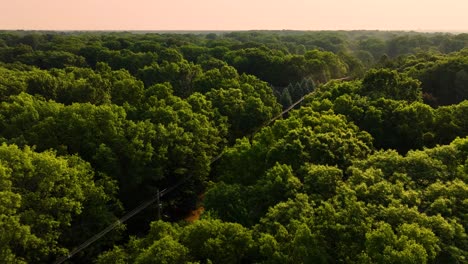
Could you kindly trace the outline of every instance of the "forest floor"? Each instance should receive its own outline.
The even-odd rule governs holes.
[[[196,221],[200,219],[200,217],[204,211],[205,209],[203,205],[203,201],[205,196],[205,193],[199,194],[197,204],[195,209],[193,210],[184,218],[185,220],[186,221],[191,223]]]
[[[184,219],[188,222],[194,222],[198,220],[199,220],[201,215],[204,211],[205,210],[203,206],[201,206],[196,209],[190,212],[190,214]]]

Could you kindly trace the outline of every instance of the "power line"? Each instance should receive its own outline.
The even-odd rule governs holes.
[[[174,185],[161,191],[161,192],[158,191],[157,195],[141,204],[137,207],[110,225],[100,232],[96,234],[92,237],[74,249],[67,255],[60,258],[54,264],[60,264],[69,259],[92,244],[111,231],[119,225],[125,222],[129,219],[143,210],[155,202],[159,201],[163,196],[172,191],[178,187],[194,175],[191,175],[181,180]],[[221,158],[224,152],[222,152],[210,161],[210,166],[216,161]]]
[[[193,177],[193,173],[187,177],[182,179],[174,185],[165,189],[160,192],[158,191],[156,196],[146,201],[110,225],[100,232],[96,234],[92,237],[74,249],[67,255],[60,258],[54,264],[60,264],[67,260],[71,258],[78,253],[83,250],[96,241],[118,226],[126,221],[146,208],[150,205],[157,201],[159,207],[160,198],[174,190],[191,178]],[[251,138],[261,129],[269,125],[276,120],[293,109],[293,108],[299,104],[307,97],[313,94],[317,90],[315,89],[301,98],[279,114],[271,119],[252,133]],[[211,160],[209,164],[210,166],[224,155],[224,151],[223,151]],[[349,77],[347,77],[336,80],[344,80]]]
[[[61,258],[56,261],[55,264],[59,264],[69,259],[93,243],[98,240],[119,225],[123,223],[132,217],[137,214],[148,206],[155,202],[158,198],[159,197],[154,197],[140,205],[107,227],[103,230],[92,237],[71,251],[68,255]]]

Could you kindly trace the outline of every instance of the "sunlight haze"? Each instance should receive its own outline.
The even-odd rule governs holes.
[[[69,30],[241,30],[260,29],[279,30],[284,29],[307,30],[341,30],[364,29],[440,31],[468,31],[468,19],[466,15],[468,8],[468,0],[448,0],[444,1],[428,0],[381,0],[339,0],[317,1],[295,0],[286,1],[248,0],[229,1],[201,0],[197,1],[187,0],[164,1],[158,0],[135,0],[131,1],[119,0],[84,0],[80,1],[60,0],[18,0],[12,1],[2,0],[2,14],[0,21],[0,29]]]

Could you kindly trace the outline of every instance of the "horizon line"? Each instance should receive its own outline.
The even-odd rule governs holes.
[[[394,32],[407,32],[430,33],[468,33],[468,29],[464,30],[460,30],[456,29],[452,30],[448,29],[4,29],[0,28],[0,31],[25,31],[48,32],[237,32],[260,31],[268,31],[272,32],[277,31],[287,31],[306,32],[329,31],[371,31]]]

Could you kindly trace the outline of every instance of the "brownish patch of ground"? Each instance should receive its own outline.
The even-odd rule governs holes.
[[[190,215],[185,218],[185,220],[189,222],[193,222],[198,220],[200,219],[200,215],[203,213],[204,209],[205,208],[201,206],[195,210],[191,211]]]
[[[204,211],[206,209],[202,206],[205,195],[204,193],[203,193],[198,196],[197,207],[196,209],[190,212],[188,216],[185,217],[185,220],[189,222],[193,222],[199,220],[201,215]]]

